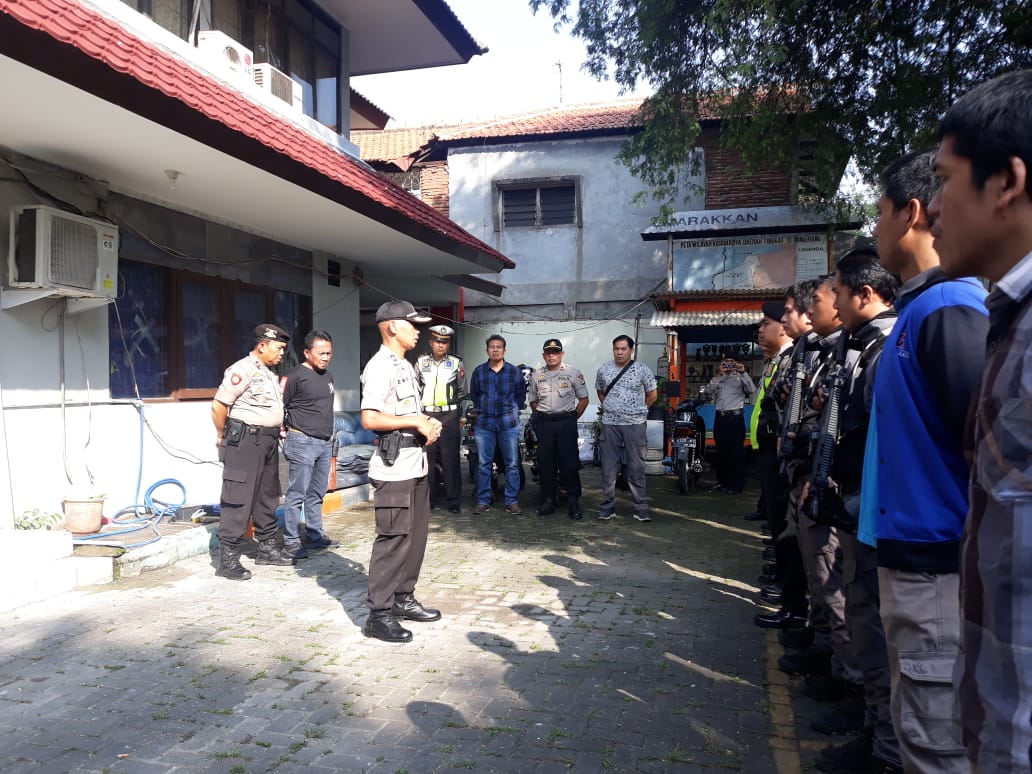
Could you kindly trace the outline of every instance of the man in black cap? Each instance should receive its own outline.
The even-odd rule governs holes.
[[[415,364],[422,411],[443,423],[440,440],[427,448],[429,471],[431,505],[439,494],[438,489],[443,484],[447,506],[451,513],[459,513],[461,497],[461,466],[459,457],[461,436],[459,423],[461,402],[466,399],[465,372],[462,359],[448,352],[455,331],[447,325],[436,325],[429,328],[431,353],[420,356]]]
[[[538,462],[540,474],[541,504],[537,512],[540,515],[549,515],[555,512],[557,491],[556,471],[557,467],[568,497],[568,512],[571,519],[578,520],[583,517],[579,502],[581,491],[577,421],[589,403],[588,393],[583,375],[579,370],[563,362],[563,346],[560,340],[553,338],[543,344],[543,356],[546,368],[537,370],[531,377],[528,393],[528,401],[535,412],[534,421],[538,444]]]
[[[219,529],[219,562],[216,574],[232,580],[248,580],[252,574],[239,563],[248,522],[252,521],[259,548],[256,565],[291,566],[295,560],[284,551],[277,531],[275,512],[281,494],[278,459],[278,443],[284,416],[283,403],[278,378],[270,369],[281,362],[289,337],[283,329],[273,324],[263,324],[256,327],[254,347],[249,354],[229,367],[212,403],[212,417],[218,436],[219,457],[224,466]]]
[[[436,442],[441,435],[442,423],[421,412],[416,373],[404,355],[415,347],[419,334],[416,325],[431,321],[404,301],[389,301],[378,308],[375,318],[383,344],[363,369],[361,411],[363,427],[376,433],[377,450],[370,459],[368,475],[373,486],[376,534],[368,569],[368,596],[369,616],[363,628],[363,635],[394,643],[411,642],[412,632],[400,626],[399,619],[418,622],[437,621],[441,616],[440,611],[426,608],[414,597],[427,542],[430,507],[425,446]]]

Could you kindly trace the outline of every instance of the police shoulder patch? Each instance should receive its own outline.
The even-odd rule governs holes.
[[[238,373],[233,373],[230,380],[233,386],[239,385],[242,381],[242,376]]]

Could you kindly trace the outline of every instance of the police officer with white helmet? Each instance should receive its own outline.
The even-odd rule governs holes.
[[[427,447],[431,501],[437,496],[443,483],[447,507],[451,513],[459,513],[461,500],[460,427],[460,403],[467,398],[464,364],[461,358],[448,352],[455,331],[447,325],[436,325],[429,328],[431,352],[417,358],[416,370],[422,412],[440,421],[443,426],[438,442]]]

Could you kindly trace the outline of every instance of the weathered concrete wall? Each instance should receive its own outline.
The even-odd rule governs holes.
[[[517,268],[491,277],[507,286],[500,305],[492,298],[472,292],[466,292],[467,319],[490,325],[512,320],[544,322],[578,320],[633,319],[637,304],[667,279],[666,245],[641,241],[640,233],[649,223],[654,210],[632,206],[631,199],[643,187],[615,157],[621,138],[601,138],[455,148],[449,151],[450,215],[458,224],[516,261]],[[496,229],[494,210],[494,182],[551,177],[578,178],[582,226]],[[702,208],[702,177],[692,178],[700,190],[687,203]]]

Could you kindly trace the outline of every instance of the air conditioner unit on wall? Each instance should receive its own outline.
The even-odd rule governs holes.
[[[109,223],[71,214],[48,206],[19,206],[11,209],[9,253],[2,300],[5,308],[36,299],[55,295],[83,299],[99,299],[102,304],[115,298],[117,291],[117,275],[119,235],[117,227]]]
[[[277,97],[292,107],[294,111],[299,113],[303,112],[303,92],[301,84],[296,81],[286,74],[267,63],[254,64],[254,83],[265,91]]]
[[[227,69],[241,77],[250,80],[253,76],[253,52],[221,31],[213,30],[206,30],[197,32],[197,48],[208,55],[209,59],[214,63]]]

